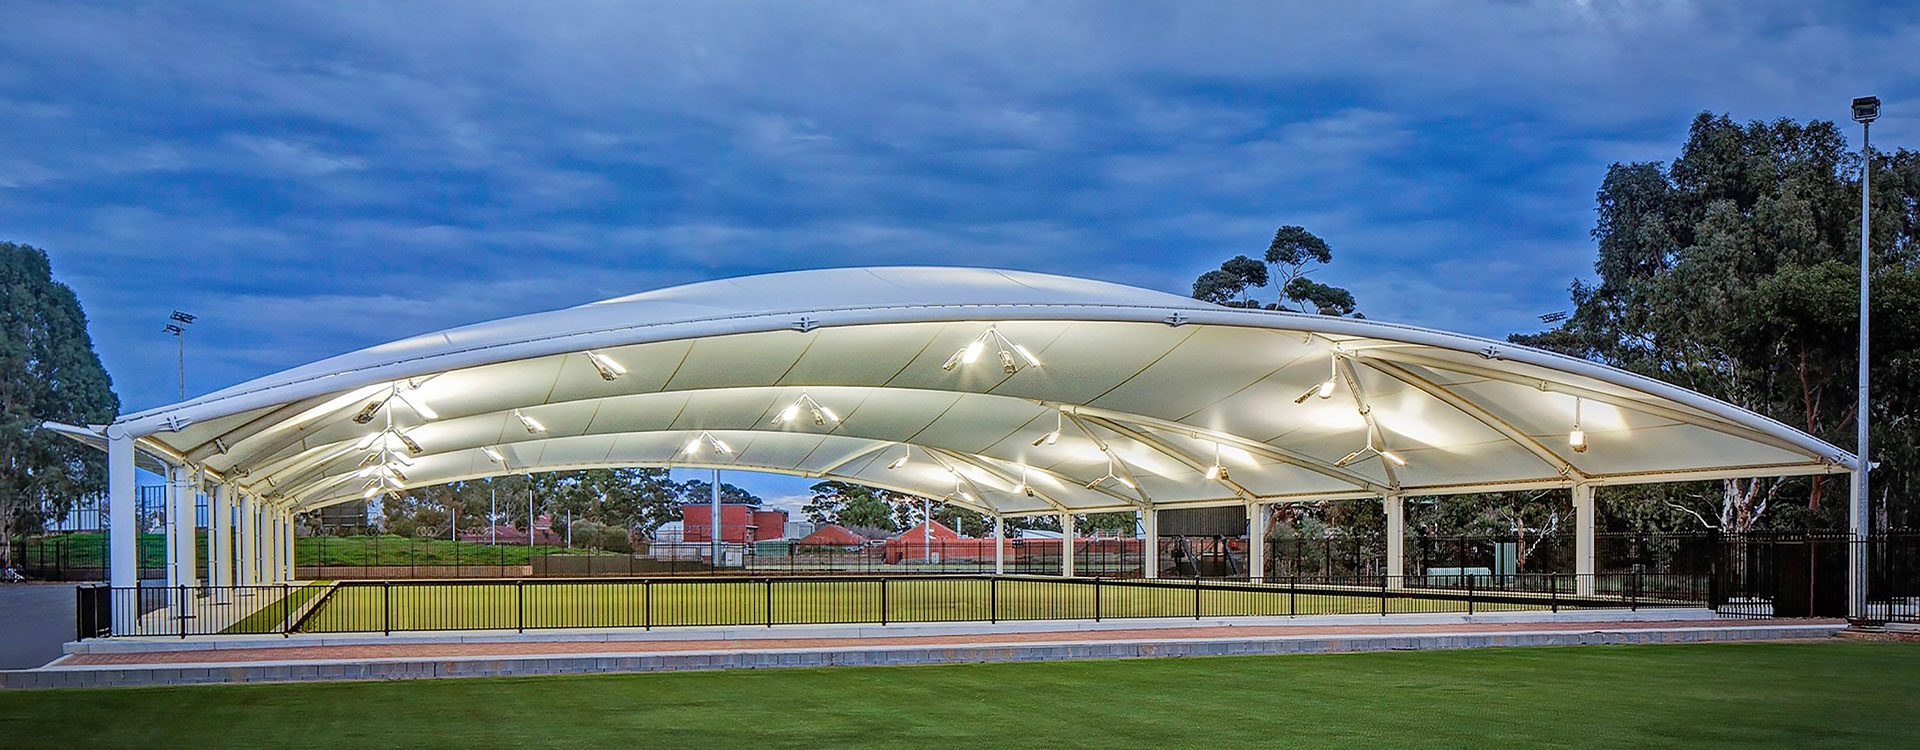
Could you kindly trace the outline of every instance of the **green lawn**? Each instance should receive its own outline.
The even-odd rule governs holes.
[[[587,549],[550,546],[496,545],[440,539],[424,539],[387,535],[337,537],[298,537],[295,541],[295,559],[301,567],[320,565],[349,566],[377,565],[388,566],[528,565],[532,556],[562,553],[580,555],[611,554]],[[19,553],[20,559],[34,565],[78,567],[102,567],[105,563],[107,540],[105,532],[74,532],[28,538]],[[165,536],[161,534],[139,534],[138,549],[141,568],[157,568],[165,566]],[[207,553],[207,532],[203,529],[196,532],[197,559],[205,561]]]
[[[273,596],[269,593],[263,593],[263,603],[258,610],[221,630],[221,634],[267,634],[280,632],[284,619],[298,612],[303,604],[326,590],[326,582],[311,582],[292,588],[285,597]]]
[[[295,559],[300,566],[401,566],[500,565],[517,566],[528,565],[532,556],[557,553],[594,554],[587,550],[552,546],[498,545],[440,539],[424,539],[387,535],[338,537],[300,537],[295,540]]]
[[[207,748],[511,747],[516,749],[637,746],[671,748],[1158,748],[1355,747],[1566,748],[1712,747],[1885,748],[1912,747],[1920,708],[1920,646],[1855,642],[1588,647],[1013,664],[699,672],[638,675],[0,693],[0,733],[12,748],[202,747]]]
[[[878,581],[773,580],[671,580],[648,585],[627,581],[578,584],[532,581],[522,588],[510,581],[458,583],[393,582],[390,586],[343,584],[301,624],[305,632],[532,628],[766,624],[846,623],[1093,618],[1096,614],[1094,587],[1037,580],[985,580],[961,578],[894,579],[883,592]],[[1336,595],[1293,594],[1278,586],[1267,592],[1205,590],[1197,601],[1203,615],[1380,614],[1383,602],[1376,594]],[[1097,614],[1102,618],[1193,616],[1196,600],[1193,588],[1173,584],[1136,586],[1102,585]],[[1422,598],[1388,598],[1385,611],[1394,613],[1462,611],[1465,602]],[[1489,604],[1481,602],[1476,611],[1544,609],[1543,605]]]

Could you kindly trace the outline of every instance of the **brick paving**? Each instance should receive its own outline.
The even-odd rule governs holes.
[[[326,662],[453,657],[508,657],[725,651],[744,652],[801,649],[865,648],[879,646],[918,646],[925,647],[1047,643],[1106,643],[1137,640],[1176,641],[1301,636],[1319,637],[1524,632],[1585,632],[1609,630],[1696,628],[1738,629],[1755,623],[1724,620],[1686,621],[1538,622],[1411,625],[1231,626],[903,636],[671,640],[565,641],[328,645],[68,655],[48,666],[56,667],[305,661]],[[1845,624],[1839,620],[1771,620],[1775,624]]]

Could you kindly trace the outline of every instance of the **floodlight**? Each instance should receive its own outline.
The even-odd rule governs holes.
[[[526,430],[530,434],[543,432],[547,429],[543,423],[515,408],[512,413],[521,423]]]
[[[1854,121],[1862,123],[1870,123],[1879,117],[1880,100],[1872,95],[1865,97],[1859,97],[1852,100],[1852,111]]]
[[[591,351],[586,351],[585,354],[603,380],[612,381],[627,373],[627,369],[619,363],[601,354]]]

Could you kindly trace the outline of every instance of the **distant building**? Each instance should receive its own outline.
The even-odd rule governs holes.
[[[937,562],[945,560],[976,560],[991,559],[994,555],[995,540],[991,538],[973,538],[964,536],[936,521],[927,521],[899,533],[885,540],[885,561],[889,563],[908,561]],[[1013,541],[1006,540],[1007,550],[1014,549]]]
[[[778,510],[765,510],[742,504],[722,504],[721,509],[721,542],[739,544],[784,538],[787,522],[787,512]],[[706,543],[712,541],[711,507],[704,503],[682,505],[682,541],[689,543]]]
[[[489,528],[483,528],[477,531],[460,533],[457,538],[461,541],[507,545],[525,545],[529,543],[528,534],[512,525],[496,525]],[[544,513],[535,518],[533,525],[533,545],[560,546],[565,542],[560,534],[553,529],[551,515]]]
[[[845,527],[835,524],[831,524],[821,527],[794,543],[801,547],[831,547],[854,548],[866,546],[870,541],[867,537]]]
[[[372,525],[372,509],[368,502],[363,500],[358,500],[322,507],[318,512],[318,520],[322,533],[337,535],[365,533]]]
[[[787,520],[781,538],[795,540],[803,538],[811,534],[817,529],[817,525],[810,521],[802,520]]]

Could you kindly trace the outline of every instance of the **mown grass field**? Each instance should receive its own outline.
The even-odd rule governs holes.
[[[1853,642],[1501,649],[1290,656],[671,673],[638,675],[0,693],[0,734],[11,748],[474,748],[678,747],[691,748],[1208,748],[1816,748],[1911,747],[1920,710],[1920,646]]]
[[[299,627],[305,632],[354,632],[408,630],[605,627],[910,622],[1082,618],[1193,617],[1197,604],[1202,615],[1382,614],[1382,599],[1374,592],[1351,595],[1296,593],[1279,586],[1263,592],[1201,590],[1175,583],[1159,585],[1102,585],[1097,596],[1092,585],[1016,579],[993,582],[976,578],[926,578],[880,581],[867,580],[744,579],[727,581],[672,579],[646,584],[636,581],[569,583],[533,580],[521,587],[512,581],[342,584]],[[1386,613],[1464,611],[1465,602],[1411,596],[1385,599]],[[1538,604],[1476,604],[1476,611],[1545,609],[1545,600]]]

